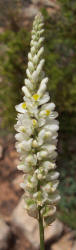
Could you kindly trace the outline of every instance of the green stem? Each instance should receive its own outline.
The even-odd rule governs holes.
[[[40,240],[40,250],[45,250],[44,241],[44,233],[43,220],[40,210],[39,208],[39,226]]]

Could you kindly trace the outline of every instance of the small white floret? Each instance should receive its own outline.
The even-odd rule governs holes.
[[[32,62],[30,60],[28,63],[28,67],[31,72],[33,72],[34,68],[34,66]]]
[[[44,51],[44,47],[41,47],[38,52],[37,57],[38,55],[38,58],[42,55]]]
[[[19,113],[23,113],[27,112],[26,109],[26,103],[22,103],[20,104],[15,106],[16,111],[21,112]]]
[[[31,90],[33,89],[33,86],[30,80],[29,79],[25,79],[24,82],[27,87]]]
[[[22,90],[24,93],[26,97],[31,97],[31,95],[27,87],[25,85],[24,87],[23,85]]]
[[[37,67],[37,71],[36,69],[38,76],[42,70],[45,60],[43,58],[38,65]]]

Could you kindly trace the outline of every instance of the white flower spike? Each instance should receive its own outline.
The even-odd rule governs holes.
[[[44,31],[43,26],[43,16],[39,13],[35,18],[33,25],[31,45],[30,53],[28,55],[28,67],[26,71],[27,78],[24,81],[25,85],[21,88],[24,94],[23,103],[16,105],[16,109],[18,113],[17,120],[17,124],[16,122],[15,128],[17,132],[16,137],[17,142],[16,143],[16,148],[20,155],[20,164],[18,165],[18,169],[24,172],[24,178],[23,182],[21,186],[24,190],[25,209],[26,209],[29,215],[39,219],[39,215],[38,211],[40,210],[44,225],[49,225],[55,219],[56,209],[56,205],[59,201],[60,197],[57,190],[58,184],[58,179],[59,175],[57,171],[55,171],[56,163],[55,164],[57,154],[56,150],[58,130],[59,128],[59,124],[56,118],[58,114],[55,110],[55,103],[49,102],[50,98],[48,92],[46,92],[48,79],[45,75],[43,69],[45,60],[43,59],[43,55],[44,49],[42,45],[44,39],[43,35]]]

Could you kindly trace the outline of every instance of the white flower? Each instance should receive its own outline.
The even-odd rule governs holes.
[[[28,67],[31,72],[33,72],[34,68],[34,66],[32,62],[30,60],[28,63]]]
[[[37,92],[39,96],[42,96],[45,92],[47,86],[46,85],[48,81],[48,78],[44,78],[41,82],[38,92]]]
[[[38,56],[39,59],[40,57],[43,53],[44,51],[44,47],[41,47],[38,52],[37,56]]]
[[[35,54],[32,60],[35,65],[38,63],[38,59],[39,59],[37,54]]]
[[[38,160],[42,160],[46,158],[48,154],[47,150],[41,150],[41,151],[37,153],[37,158]]]
[[[28,79],[31,80],[31,74],[28,68],[26,71],[26,72]]]
[[[31,79],[33,82],[37,82],[38,80],[38,74],[37,70],[34,70],[33,74],[31,75]]]
[[[53,162],[48,161],[44,161],[42,164],[42,167],[46,173],[50,172],[48,171],[54,169],[56,168],[56,164]]]
[[[18,115],[18,119],[16,124],[15,127],[16,131],[22,133],[26,134],[26,137],[30,136],[32,133],[32,122],[27,112],[26,112],[23,114]]]
[[[58,121],[54,120],[49,122],[51,123],[49,124],[44,126],[44,128],[50,130],[52,132],[60,130],[59,129],[59,125]]]
[[[23,151],[22,150],[26,152],[31,150],[32,142],[33,139],[32,138],[30,139],[26,141],[27,140],[22,140],[21,142],[17,142],[16,145],[17,151],[19,152]]]
[[[35,53],[35,48],[34,47],[35,46],[31,47],[31,51],[32,57]]]
[[[50,96],[49,96],[48,92],[44,92],[46,93],[42,96],[44,97],[41,97],[40,101],[39,99],[39,105],[41,105],[48,102],[50,100]]]
[[[39,40],[39,44],[40,44],[44,41],[44,37],[41,37]]]
[[[33,58],[32,57],[31,53],[28,53],[28,58],[31,62]]]
[[[31,95],[27,87],[23,86],[22,89],[22,90],[24,93],[26,97],[31,97]]]
[[[27,112],[26,109],[26,103],[24,102],[20,104],[15,106],[16,110],[17,111],[21,113],[23,113]]]
[[[57,171],[53,172],[51,170],[50,175],[47,175],[47,179],[48,181],[52,181],[58,179],[59,175],[59,172],[55,172]]]
[[[43,58],[44,47],[42,45],[44,39],[43,35],[44,31],[43,26],[43,18],[41,14],[38,14],[35,19],[33,24],[32,37],[30,45],[31,45],[30,51],[28,54],[28,67],[26,71],[27,78],[25,78],[24,83],[22,90],[24,94],[23,98],[23,102],[16,106],[16,110],[18,113],[17,118],[17,122],[15,128],[17,132],[15,136],[16,140],[17,140],[16,145],[17,152],[20,154],[20,162],[17,168],[22,171],[23,171],[24,175],[23,181],[20,186],[24,189],[24,195],[25,207],[29,215],[38,218],[38,211],[41,206],[41,213],[44,219],[44,225],[51,223],[55,218],[56,209],[56,205],[60,198],[60,197],[57,191],[56,192],[59,182],[58,180],[59,174],[55,169],[57,167],[55,162],[57,155],[56,149],[57,143],[57,139],[59,127],[59,122],[55,119],[58,117],[58,113],[55,110],[55,105],[52,101],[51,103],[49,94],[47,90],[48,77],[46,77],[43,68],[45,61]]]
[[[38,77],[41,72],[45,61],[43,58],[39,63],[37,67],[37,70],[36,70]]]
[[[24,81],[26,86],[31,90],[33,89],[33,86],[30,80],[29,79],[25,79]]]
[[[42,186],[42,191],[44,192],[48,192],[46,193],[50,194],[56,191],[57,188],[59,183],[57,180],[55,183],[54,181],[52,185],[51,182],[49,182],[46,184]]]
[[[25,161],[27,165],[34,166],[36,166],[37,160],[37,156],[34,154],[35,155],[31,154],[27,156]]]

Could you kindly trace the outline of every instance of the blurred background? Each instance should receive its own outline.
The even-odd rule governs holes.
[[[23,214],[21,197],[23,193],[18,184],[21,182],[22,174],[16,169],[19,159],[15,149],[14,129],[14,125],[16,122],[16,118],[15,105],[22,101],[22,95],[21,88],[24,83],[24,79],[26,75],[27,61],[27,57],[30,46],[30,41],[32,24],[34,17],[40,9],[44,17],[45,25],[45,70],[46,74],[49,78],[48,89],[50,93],[51,101],[54,101],[56,105],[56,109],[59,113],[59,120],[60,124],[57,161],[58,169],[60,173],[60,181],[59,190],[61,194],[61,200],[58,207],[57,219],[53,226],[47,227],[45,244],[47,250],[76,250],[76,1],[74,0],[27,0],[0,0],[0,52],[0,110],[1,114],[0,119],[0,250],[28,250],[39,249],[39,244],[37,223],[30,219],[27,215]]]

